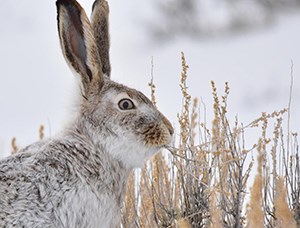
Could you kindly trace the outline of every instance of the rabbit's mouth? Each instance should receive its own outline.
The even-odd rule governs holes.
[[[148,148],[156,148],[157,151],[161,149],[163,147],[170,144],[172,140],[172,135],[169,129],[164,125],[155,125],[147,128],[143,133],[145,143]]]

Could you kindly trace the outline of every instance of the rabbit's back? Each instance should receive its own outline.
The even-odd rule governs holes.
[[[11,156],[1,161],[0,162],[0,227],[60,227],[59,221],[55,219],[55,208],[59,207],[60,202],[64,194],[71,189],[75,182],[68,178],[71,174],[70,168],[67,168],[66,161],[60,156],[56,157],[54,153],[50,151],[46,152],[42,151],[46,146],[40,143],[29,146],[15,156]]]
[[[97,156],[99,160],[92,158],[95,154],[91,148],[83,141],[75,137],[66,136],[68,139],[51,140],[44,142],[33,144],[22,150],[17,154],[0,161],[0,227],[78,227],[98,227],[101,223],[101,227],[117,227],[119,223],[120,213],[121,195],[124,190],[126,181],[126,177],[119,173],[119,163],[114,163],[108,155],[104,153],[101,156]],[[98,155],[102,153],[98,150]],[[118,187],[119,191],[114,188]]]

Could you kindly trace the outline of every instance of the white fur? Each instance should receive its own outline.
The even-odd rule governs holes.
[[[78,188],[74,189],[66,194],[62,200],[62,205],[57,211],[58,219],[61,221],[62,227],[79,228],[83,227],[87,228],[106,227],[117,227],[120,223],[120,209],[115,200],[112,196],[108,195],[96,195],[90,187],[86,186],[81,186]],[[84,216],[80,218],[80,226],[76,225],[76,220],[69,219],[74,217],[74,214],[79,216],[83,213],[89,216]],[[103,213],[98,213],[101,211]]]
[[[137,168],[142,167],[146,159],[153,155],[154,154],[159,151],[160,148],[151,147],[147,148],[143,142],[137,142],[135,136],[130,134],[122,135],[123,131],[118,132],[118,131],[114,131],[119,135],[117,143],[111,143],[116,141],[114,140],[108,140],[103,144],[105,149],[114,157],[122,162],[128,168]]]

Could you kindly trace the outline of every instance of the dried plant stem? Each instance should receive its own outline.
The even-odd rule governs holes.
[[[12,147],[11,153],[14,154],[18,152],[18,147],[16,142],[16,138],[14,137],[11,141],[11,149]]]

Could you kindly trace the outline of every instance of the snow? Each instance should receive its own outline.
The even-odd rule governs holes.
[[[157,87],[157,98],[159,108],[174,124],[177,120],[177,113],[180,112],[181,102],[179,83],[181,67],[180,51],[184,51],[190,69],[188,78],[190,93],[194,96],[201,97],[208,107],[208,120],[211,113],[212,98],[211,94],[210,81],[215,80],[221,94],[225,81],[229,82],[231,90],[229,101],[230,118],[237,114],[242,122],[247,123],[259,116],[262,111],[270,112],[287,107],[289,95],[291,61],[294,65],[294,84],[292,108],[291,132],[299,131],[300,127],[299,117],[300,113],[300,70],[300,13],[292,13],[280,17],[276,24],[243,33],[216,37],[210,37],[195,39],[183,37],[165,41],[161,44],[153,42],[147,30],[145,21],[157,19],[153,15],[154,9],[150,7],[150,3],[136,0],[132,1],[110,1],[112,79],[138,89],[147,95],[151,94],[147,85],[150,80],[151,70],[151,57],[154,57],[154,80]],[[20,146],[24,146],[38,139],[38,129],[40,124],[45,124],[45,132],[47,136],[53,135],[61,130],[74,111],[72,105],[76,83],[61,54],[56,27],[56,11],[54,2],[33,0],[22,1],[12,0],[1,0],[0,5],[0,51],[1,55],[0,94],[0,157],[7,155],[10,149],[10,141],[12,137],[17,137],[17,141]],[[90,12],[92,0],[80,1],[84,7]]]

